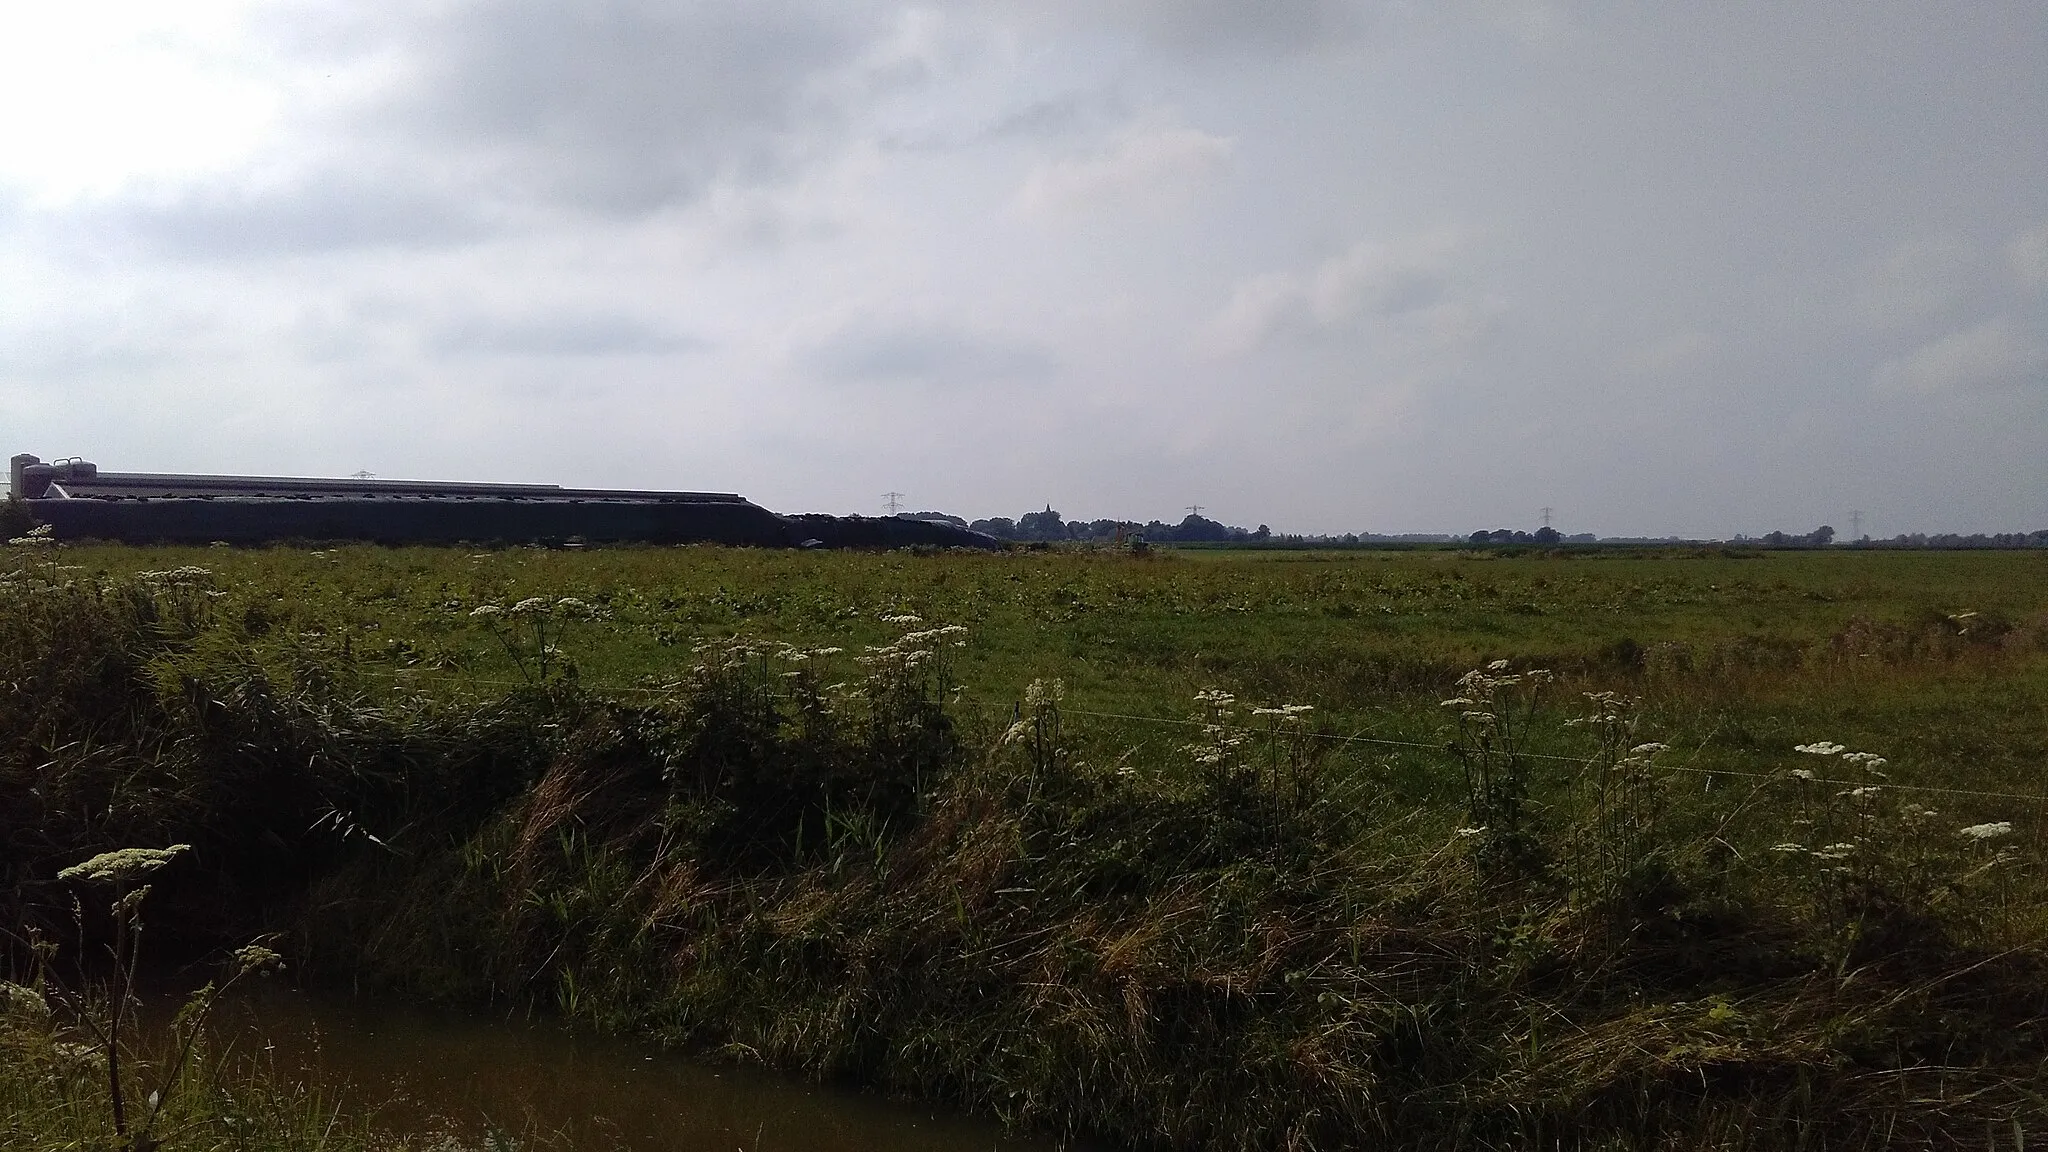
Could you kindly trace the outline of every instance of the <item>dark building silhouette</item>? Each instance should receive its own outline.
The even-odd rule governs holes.
[[[11,459],[9,491],[60,539],[101,539],[135,543],[258,543],[287,539],[364,541],[388,544],[582,542],[711,543],[773,547],[1000,547],[995,539],[944,522],[888,517],[781,516],[732,493],[578,489],[549,485],[404,481],[362,477],[342,479],[101,472],[92,462],[77,458],[47,462],[26,454]]]

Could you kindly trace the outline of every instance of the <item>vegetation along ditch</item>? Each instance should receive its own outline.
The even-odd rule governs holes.
[[[680,1051],[960,1106],[1056,1138],[1143,1149],[2017,1146],[2048,1141],[2048,777],[2048,558],[2032,553],[1457,552],[817,554],[715,549],[135,549],[17,545],[0,565],[0,1111],[0,1137],[30,1149],[116,1139],[104,1087],[126,976],[284,978],[326,990],[552,1015]],[[265,1080],[157,1046],[131,1055],[126,1147],[345,1147],[375,1142],[298,1083]],[[124,848],[168,850],[132,875],[76,866]]]

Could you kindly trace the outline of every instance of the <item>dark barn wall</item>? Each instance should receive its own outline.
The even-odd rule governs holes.
[[[748,502],[522,500],[173,498],[101,499],[32,499],[29,510],[61,539],[105,539],[130,543],[253,544],[279,540],[354,540],[396,545],[405,544],[562,542],[574,538],[594,543],[640,542],[658,544],[710,543],[770,547],[794,547],[812,539],[832,548],[884,548],[914,546],[1000,548],[992,537],[940,523],[889,518],[807,516],[781,517]]]
[[[792,542],[780,520],[765,509],[746,503],[654,503],[394,500],[188,499],[122,500],[32,500],[32,512],[64,539],[98,538],[135,543],[257,543],[282,539],[357,540],[388,544],[561,541],[576,537],[592,542],[709,543],[784,547]]]
[[[888,548],[918,546],[975,548],[987,550],[1001,549],[1002,543],[993,537],[945,523],[892,517],[876,518],[855,516],[843,517],[815,514],[784,516],[792,541],[818,540],[822,546],[833,548]]]

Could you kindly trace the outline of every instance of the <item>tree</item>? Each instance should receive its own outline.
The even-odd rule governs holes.
[[[1173,531],[1173,539],[1185,542],[1223,542],[1230,540],[1230,529],[1219,522],[1191,513]]]
[[[1023,539],[1038,541],[1063,540],[1067,538],[1066,524],[1061,515],[1048,504],[1042,512],[1029,513],[1019,518],[1017,525],[1018,536]]]

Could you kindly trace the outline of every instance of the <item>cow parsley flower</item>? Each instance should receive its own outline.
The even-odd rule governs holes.
[[[88,883],[121,883],[148,875],[191,848],[186,844],[175,844],[165,849],[127,848],[99,854],[81,863],[58,872],[59,880],[75,880]]]
[[[1959,835],[1973,840],[1984,841],[2000,838],[2012,834],[2014,828],[2009,821],[1998,821],[1968,826],[1959,830]]]

